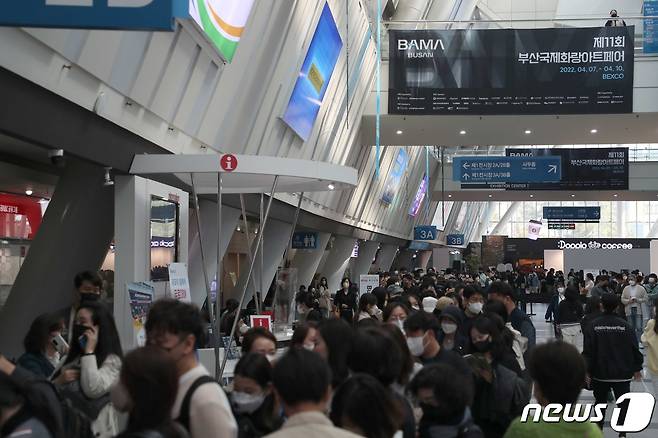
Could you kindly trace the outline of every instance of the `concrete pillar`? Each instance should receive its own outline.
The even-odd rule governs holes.
[[[252,276],[253,281],[249,282],[245,299],[245,306],[254,295],[254,284],[258,289],[262,283],[264,289],[261,293],[261,298],[264,300],[270,285],[275,276],[289,240],[292,224],[270,219],[268,219],[265,229],[264,242],[265,242],[264,251],[263,281],[261,282],[260,272],[260,255],[256,256],[256,265],[254,268]],[[225,299],[231,298],[240,299],[240,295],[247,280],[248,266],[246,263],[243,270],[241,268],[241,274],[236,286],[233,290],[227,290]],[[253,239],[252,248],[252,254],[255,248],[256,239]]]
[[[202,233],[205,262],[208,275],[210,282],[215,277],[217,269],[217,202],[201,199],[200,204]],[[207,294],[201,261],[201,256],[196,217],[196,210],[192,210],[190,216],[190,244],[188,269],[192,301],[200,307],[206,298]],[[223,257],[240,219],[241,211],[224,205],[222,205],[222,245],[221,252]],[[223,284],[222,289],[226,289]]]
[[[331,233],[318,233],[317,249],[313,250],[297,249],[291,263],[290,267],[298,269],[297,277],[299,284],[302,285],[308,286],[311,282],[325,253],[325,249],[331,236]]]
[[[381,244],[381,248],[378,255],[372,270],[385,272],[390,270],[394,259],[397,254],[398,246],[391,244]]]
[[[424,251],[419,251],[416,258],[416,268],[420,268],[421,269],[426,270],[430,258],[432,254],[432,250],[428,250]]]
[[[35,317],[43,313],[57,311],[71,305],[73,297],[73,280],[76,273],[85,270],[99,270],[113,236],[114,188],[104,186],[104,168],[84,162],[69,160],[57,184],[51,201],[41,224],[0,315],[0,351],[9,358],[21,354],[23,337]],[[120,289],[117,283],[115,294],[120,294]]]
[[[151,198],[155,196],[165,199],[178,199],[179,216],[178,233],[178,262],[188,262],[189,204],[188,193],[173,187],[140,177],[130,176],[116,176],[115,181],[115,217],[114,221],[115,249],[115,285],[114,316],[124,352],[137,346],[131,315],[126,285],[131,282],[141,282],[150,281],[150,218]]]
[[[349,263],[352,252],[356,239],[347,237],[335,236],[333,245],[327,257],[324,265],[320,271],[321,275],[327,277],[329,289],[333,292],[337,291],[340,287],[341,280]]]
[[[400,250],[397,256],[392,265],[391,270],[399,270],[400,268],[404,268],[411,269],[414,265],[414,258],[413,260],[414,251],[405,250]]]
[[[360,244],[358,257],[354,261],[353,268],[351,271],[351,281],[358,283],[361,275],[368,274],[372,265],[377,250],[379,246],[379,242],[375,241],[365,241]]]

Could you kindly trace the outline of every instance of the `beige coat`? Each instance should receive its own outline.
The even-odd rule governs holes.
[[[648,300],[647,293],[645,289],[642,285],[636,285],[635,287],[637,291],[636,301],[637,305],[637,313],[647,317],[649,314],[646,308],[646,304]],[[625,313],[627,316],[631,315],[631,286],[629,285],[624,288],[622,293],[621,300],[625,307]]]
[[[356,438],[360,436],[342,429],[335,427],[329,419],[322,412],[303,412],[290,417],[279,431],[273,433],[266,436],[266,438]]]

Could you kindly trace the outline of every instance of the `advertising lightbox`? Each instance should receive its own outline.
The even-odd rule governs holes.
[[[254,0],[189,0],[189,13],[191,17],[201,28],[226,61],[231,62],[233,58],[253,5]]]
[[[309,138],[311,132],[343,44],[340,35],[328,4],[326,2],[324,7],[296,82],[286,110],[283,116],[283,121],[289,126],[305,141]]]

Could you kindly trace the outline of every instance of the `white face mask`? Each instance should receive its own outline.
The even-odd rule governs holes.
[[[240,326],[239,330],[240,334],[244,335],[249,329],[249,328],[250,327],[245,324],[244,324]]]
[[[656,279],[655,281],[655,278],[650,277],[648,280],[649,283],[655,283]]]
[[[397,319],[399,320],[394,320],[394,324],[398,327],[403,334],[405,333],[404,328],[404,319]]]
[[[407,337],[407,345],[412,355],[418,357],[422,355],[424,351],[425,346],[424,345],[424,336],[417,337]]]
[[[315,347],[315,344],[313,343],[304,343],[303,346],[303,348],[309,351],[314,351]]]
[[[444,333],[449,334],[455,333],[457,329],[457,324],[449,322],[444,322],[442,323],[441,324],[441,328]]]
[[[343,289],[348,289],[349,285],[350,284],[345,282],[343,283],[342,284]]]
[[[629,283],[632,287],[633,286],[636,284],[636,281],[632,280],[630,280]]]
[[[417,305],[413,305],[411,306],[413,310],[418,311],[420,310],[420,307]]]
[[[297,312],[301,314],[305,313],[304,310],[303,306],[299,305],[297,307]]]
[[[481,313],[483,307],[483,303],[479,302],[473,302],[475,303],[470,303],[468,304],[468,308],[469,312],[476,315]]]
[[[250,394],[243,392],[235,391],[231,393],[231,398],[234,404],[236,412],[239,413],[250,414],[254,412],[263,404],[265,397],[263,394]]]
[[[563,287],[559,287],[558,289],[558,293],[560,294],[564,294],[565,290],[565,288]]]
[[[267,354],[266,357],[267,359],[271,364],[274,363],[274,362],[276,358],[276,354]]]

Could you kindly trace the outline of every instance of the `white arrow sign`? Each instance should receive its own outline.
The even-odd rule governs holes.
[[[548,173],[557,173],[557,165],[549,165],[549,168]]]
[[[470,175],[466,173],[467,174],[465,174],[461,177],[465,180],[468,180],[470,177]]]
[[[463,163],[463,168],[466,169],[467,169],[471,166],[466,162]]]

